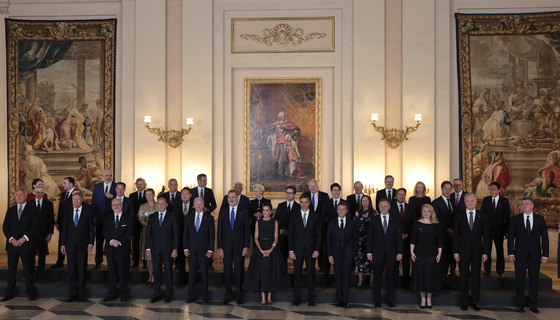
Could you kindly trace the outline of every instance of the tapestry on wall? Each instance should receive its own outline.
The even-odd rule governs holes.
[[[246,78],[245,83],[245,173],[247,186],[253,186],[258,183],[263,185],[268,195],[275,197],[285,197],[285,187],[294,185],[299,193],[307,190],[307,180],[314,179],[319,180],[320,165],[321,95],[321,78]]]
[[[103,168],[114,168],[114,108],[116,19],[100,20],[39,21],[6,19],[7,52],[8,114],[8,151],[10,204],[14,203],[13,195],[16,189],[23,187],[30,193],[33,179],[38,178],[43,180],[45,192],[51,197],[56,197],[61,193],[64,177],[74,177],[78,188],[87,196],[91,196],[94,184],[101,181]]]
[[[479,199],[489,195],[489,184],[494,181],[500,183],[502,194],[510,198],[515,213],[521,212],[520,199],[524,196],[531,196],[535,201],[535,211],[545,216],[549,226],[557,226],[560,207],[560,12],[551,13],[475,15],[456,14],[457,33],[462,172],[466,189],[475,192]]]

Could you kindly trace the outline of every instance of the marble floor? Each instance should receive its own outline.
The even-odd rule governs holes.
[[[319,304],[315,307],[309,307],[303,304],[297,307],[292,306],[286,302],[281,302],[268,306],[262,307],[258,302],[247,302],[242,306],[232,305],[211,305],[187,304],[181,301],[172,301],[169,305],[162,302],[152,304],[146,299],[133,300],[126,303],[115,302],[103,303],[98,299],[92,299],[81,303],[77,302],[69,303],[60,299],[48,298],[30,302],[26,299],[20,298],[0,304],[0,319],[54,319],[58,320],[69,319],[75,320],[82,319],[102,319],[111,320],[124,319],[228,319],[295,319],[299,320],[310,319],[341,319],[405,319],[418,320],[429,319],[553,319],[558,317],[558,309],[552,308],[540,308],[541,313],[537,315],[530,312],[518,313],[513,308],[503,307],[484,308],[479,312],[471,310],[462,312],[459,307],[435,307],[429,310],[410,305],[404,305],[389,309],[384,306],[380,309],[374,309],[372,305],[366,304],[354,304],[348,309],[342,309],[330,304]]]

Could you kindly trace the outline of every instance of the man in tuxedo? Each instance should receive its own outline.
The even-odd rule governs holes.
[[[475,311],[481,311],[478,303],[480,296],[480,282],[481,264],[485,262],[488,258],[490,242],[489,233],[489,229],[486,215],[476,210],[476,194],[469,193],[464,196],[465,206],[467,208],[458,211],[454,220],[453,237],[452,245],[454,256],[454,260],[458,262],[459,266],[461,289],[461,310],[467,311],[469,303]],[[471,277],[471,295],[470,302],[468,293],[469,283],[469,273]]]
[[[396,189],[393,188],[394,182],[394,177],[391,175],[387,175],[385,178],[384,182],[385,184],[385,188],[381,190],[378,190],[376,194],[376,208],[377,212],[380,212],[379,204],[382,199],[388,199],[390,205],[393,203],[396,198]]]
[[[201,304],[208,304],[208,274],[207,259],[212,256],[214,248],[214,238],[215,234],[214,219],[211,213],[204,211],[204,199],[199,197],[194,200],[194,208],[193,213],[187,215],[185,221],[182,241],[184,250],[183,251],[185,257],[188,257],[189,263],[189,296],[187,303],[194,302],[197,296],[196,287],[196,271],[200,269],[201,281]]]
[[[125,196],[126,186],[127,185],[123,182],[117,182],[115,188],[116,196],[114,197],[120,199],[123,205],[123,209],[122,210],[124,214],[131,215],[135,220],[136,215],[134,212],[134,205],[133,201]]]
[[[243,188],[243,183],[237,181],[234,185],[233,189],[236,193],[237,200],[236,200],[240,208],[244,210],[249,210],[249,198],[242,194]],[[220,211],[229,206],[229,204],[228,195],[225,195],[222,202],[220,209]]]
[[[21,260],[26,281],[26,291],[28,299],[33,302],[36,299],[34,285],[34,274],[33,270],[34,266],[34,256],[36,248],[35,241],[39,220],[35,212],[35,207],[26,203],[27,192],[21,188],[16,191],[15,196],[16,204],[8,209],[6,213],[3,225],[3,231],[6,238],[6,248],[8,260],[8,275],[5,296],[0,300],[4,302],[13,298],[15,293],[16,283],[16,276],[19,259]]]
[[[60,196],[59,205],[57,214],[55,227],[59,231],[58,248],[58,256],[57,260],[55,264],[51,266],[51,269],[54,269],[62,267],[64,263],[65,255],[61,251],[61,236],[63,232],[64,220],[65,212],[71,208],[73,204],[72,199],[72,193],[74,189],[75,179],[72,177],[65,177],[63,183],[63,187],[65,191]]]
[[[197,187],[191,190],[193,200],[199,197],[204,198],[204,206],[207,211],[211,214],[217,207],[217,205],[212,188],[207,188],[207,178],[206,174],[202,173],[197,176]]]
[[[36,270],[36,275],[37,281],[42,282],[44,279],[45,260],[48,248],[48,244],[51,240],[54,232],[54,210],[52,202],[43,198],[45,188],[37,186],[33,192],[36,198],[28,202],[28,205],[35,207],[35,213],[38,217],[38,227],[36,230],[36,238],[38,253],[38,264]]]
[[[308,185],[309,191],[302,193],[310,197],[310,206],[311,210],[321,216],[323,211],[323,203],[328,202],[329,198],[328,194],[319,190],[318,184],[315,179],[308,180]],[[324,272],[328,262],[325,257],[323,251],[325,247],[321,246],[320,251],[320,255],[317,262],[319,268]],[[324,222],[322,225],[322,237],[326,239],[326,235],[323,233],[324,227]]]
[[[176,215],[177,223],[179,226],[179,234],[178,255],[175,261],[178,270],[179,280],[181,284],[187,284],[187,278],[185,266],[185,255],[182,253],[184,249],[182,246],[183,244],[183,228],[185,220],[189,213],[194,212],[194,208],[192,198],[191,190],[195,190],[185,187],[181,191],[181,205],[175,207],[173,213]]]
[[[165,197],[160,197],[157,201],[158,212],[150,215],[148,219],[145,242],[146,253],[148,257],[152,259],[154,268],[154,295],[149,303],[154,303],[163,299],[165,303],[170,303],[173,292],[173,259],[177,257],[179,245],[179,225],[177,221],[177,215],[168,210],[168,206]],[[162,261],[165,268],[165,282],[166,288],[164,293],[161,288],[162,274]]]
[[[501,185],[497,182],[492,182],[489,187],[490,195],[484,198],[482,203],[481,210],[488,220],[490,229],[490,243],[488,255],[488,259],[484,264],[484,272],[486,276],[489,276],[491,271],[491,258],[492,240],[496,248],[496,271],[499,278],[502,278],[505,268],[504,251],[503,249],[504,239],[507,239],[510,226],[511,216],[511,212],[509,200],[503,196],[500,196]]]
[[[122,303],[128,301],[128,286],[131,248],[130,241],[133,234],[134,224],[134,216],[123,213],[123,206],[120,199],[116,198],[111,201],[111,205],[113,213],[105,215],[105,220],[103,224],[103,235],[105,238],[105,248],[104,252],[107,258],[108,272],[108,284],[109,288],[107,296],[103,300],[103,302],[108,302],[120,297]],[[117,282],[119,286],[117,290]]]
[[[238,201],[238,194],[236,190],[229,190],[227,196],[228,206],[220,210],[218,219],[217,244],[219,255],[223,259],[224,271],[224,278],[226,293],[223,304],[228,304],[233,299],[232,282],[232,275],[233,267],[235,267],[236,295],[237,305],[243,305],[243,291],[242,287],[244,272],[244,259],[248,252],[250,245],[250,227],[247,207],[242,207]]]
[[[363,196],[363,189],[364,187],[361,181],[356,181],[353,186],[355,193],[348,196],[347,195],[346,201],[349,206],[349,211],[351,216],[353,216],[357,211],[361,203],[361,199]]]
[[[78,301],[85,302],[85,277],[87,266],[88,254],[93,248],[95,234],[94,227],[94,221],[91,207],[83,205],[83,197],[81,193],[72,195],[72,206],[66,209],[64,213],[65,217],[61,235],[61,252],[68,255],[68,278],[70,282],[70,295],[68,302]]]
[[[534,203],[531,197],[524,197],[521,202],[523,213],[513,216],[510,227],[508,237],[508,250],[509,260],[515,263],[515,278],[516,302],[519,312],[524,312],[525,300],[524,294],[525,278],[528,269],[529,279],[529,306],[531,311],[536,314],[540,313],[537,307],[538,289],[538,279],[540,271],[540,265],[548,263],[549,257],[549,248],[548,229],[544,218],[540,215],[533,213]]]
[[[166,210],[173,212],[175,206],[177,205],[177,206],[181,204],[180,194],[178,190],[178,184],[177,179],[173,178],[168,180],[168,190],[170,190],[166,192],[162,195],[167,201],[168,206]]]
[[[445,181],[441,183],[442,195],[439,197],[433,200],[432,205],[436,214],[439,224],[443,233],[443,242],[442,259],[439,264],[441,265],[442,271],[442,276],[446,276],[449,269],[449,276],[454,276],[456,263],[453,257],[451,238],[453,233],[453,222],[454,212],[450,197],[453,188],[450,181]]]
[[[389,212],[391,216],[395,216],[400,218],[403,243],[402,275],[402,285],[404,288],[408,288],[410,283],[410,259],[411,255],[410,250],[410,239],[414,217],[414,210],[405,203],[406,195],[406,188],[398,188],[396,194],[396,201],[394,205],[392,205]],[[395,278],[395,284],[398,285],[399,263],[396,263]]]
[[[275,218],[278,222],[278,248],[280,252],[281,252],[286,263],[289,255],[288,250],[289,223],[292,213],[296,212],[300,212],[300,206],[295,200],[296,188],[293,186],[289,186],[285,188],[286,197],[286,201],[279,203],[275,214]]]
[[[333,265],[336,285],[336,296],[339,307],[349,308],[349,290],[350,276],[356,255],[358,250],[358,232],[356,224],[352,217],[347,218],[348,206],[344,201],[337,204],[337,218],[331,220],[328,226],[326,246],[329,263]]]
[[[327,288],[331,283],[329,277],[331,266],[326,249],[326,245],[328,230],[331,221],[337,220],[338,215],[337,211],[338,205],[342,201],[341,196],[341,186],[337,183],[333,183],[330,187],[331,192],[332,196],[328,201],[324,202],[321,214],[321,219],[323,224],[322,228],[323,242],[323,246],[320,252],[319,259],[324,267],[323,270],[324,275],[322,285]]]
[[[300,196],[300,211],[293,212],[289,219],[288,236],[288,241],[289,257],[293,260],[294,272],[294,297],[293,306],[298,306],[301,302],[301,282],[303,265],[304,261],[307,269],[308,306],[315,306],[315,259],[317,259],[322,245],[322,222],[320,214],[313,211],[311,204],[309,193],[305,193]]]
[[[463,183],[461,179],[457,178],[453,180],[453,184],[454,192],[451,193],[450,198],[451,202],[454,212],[463,212],[461,211],[465,209],[465,203],[464,196],[465,198],[465,193],[463,189]]]
[[[367,259],[373,262],[373,295],[375,308],[381,308],[381,275],[385,267],[386,275],[386,289],[385,300],[389,308],[394,307],[394,292],[395,286],[394,279],[395,266],[397,262],[402,260],[403,254],[403,244],[400,218],[389,215],[390,205],[388,199],[382,199],[379,204],[380,210],[380,214],[371,219],[367,240]]]
[[[92,198],[92,207],[94,215],[94,221],[96,225],[96,242],[95,265],[94,269],[99,269],[101,264],[103,261],[103,251],[104,245],[103,224],[105,220],[105,213],[112,214],[112,206],[111,201],[116,195],[115,184],[112,180],[113,176],[111,169],[103,169],[103,182],[98,183],[94,187]]]
[[[137,178],[135,182],[136,188],[138,190],[129,194],[129,198],[132,202],[133,206],[133,212],[135,217],[134,222],[134,229],[132,247],[132,268],[136,268],[139,266],[140,254],[140,241],[142,226],[140,222],[138,217],[138,213],[139,207],[143,204],[147,202],[145,195],[146,183],[145,179],[141,178]],[[146,261],[143,262],[146,264]]]

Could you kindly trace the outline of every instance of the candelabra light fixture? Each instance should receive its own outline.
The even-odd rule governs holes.
[[[365,193],[369,195],[373,194],[371,193],[375,193],[379,190],[374,186],[376,185],[365,185],[363,191]]]
[[[150,133],[154,133],[155,135],[160,136],[158,140],[168,144],[173,148],[177,148],[184,141],[183,138],[185,135],[189,134],[191,130],[194,123],[193,118],[186,118],[187,129],[181,128],[181,130],[164,130],[160,127],[154,128],[156,127],[150,127],[151,120],[151,116],[144,116],[144,120],[145,126]]]
[[[379,120],[379,115],[375,113],[371,113],[371,123],[375,130],[381,134],[383,139],[388,146],[394,149],[400,145],[406,140],[408,140],[408,135],[416,131],[421,123],[422,118],[422,114],[415,114],[414,120],[416,121],[416,125],[411,127],[407,126],[405,130],[392,128],[388,129],[384,126],[377,126],[375,122]]]

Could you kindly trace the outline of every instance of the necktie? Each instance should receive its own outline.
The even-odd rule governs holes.
[[[359,207],[361,199],[361,195],[358,195],[357,198],[357,204]]]
[[[139,200],[142,200],[143,198],[143,192],[140,191],[139,194]]]
[[[338,202],[338,200],[335,200],[334,205],[335,208],[337,208]]]
[[[163,220],[163,213],[160,213],[159,222],[160,228],[162,226]]]
[[[200,223],[200,214],[197,213],[197,215],[195,223],[195,227],[197,232],[199,231]]]
[[[405,219],[404,218],[404,211],[403,206],[404,205],[400,204],[400,212],[401,220]]]
[[[70,198],[71,192],[69,191],[67,191],[65,199],[66,197],[66,199]]]
[[[392,199],[391,193],[391,190],[389,190],[388,193],[388,197],[387,198],[389,201],[390,203]]]
[[[37,208],[40,213],[41,210],[41,205],[40,200],[37,200]]]
[[[23,208],[22,207],[21,205],[18,205],[18,220],[20,220],[22,213]]]
[[[188,212],[187,205],[187,204],[182,205],[184,206],[183,211],[184,216],[186,216]]]
[[[456,193],[456,201],[455,199],[456,203],[456,207],[460,206],[459,205],[460,199],[459,193]]]
[[[115,229],[118,228],[119,216],[120,215],[115,215]]]
[[[343,230],[344,228],[344,221],[342,218],[340,221],[340,229]]]
[[[75,214],[74,221],[75,227],[77,227],[78,221],[79,220],[78,215],[79,210],[77,209],[75,210]]]
[[[492,203],[493,208],[493,212],[495,212],[496,208],[496,203],[495,198],[493,198]]]
[[[474,222],[473,213],[471,210],[469,213],[469,226],[471,231],[473,230],[473,226]]]
[[[447,207],[450,212],[452,211],[450,203],[449,198],[445,198],[447,205]]]
[[[303,217],[303,223],[305,229],[307,222],[307,212],[304,212]]]
[[[171,194],[171,202],[173,202],[175,197],[175,194]]]
[[[531,223],[529,217],[530,216],[527,216],[526,221],[526,230],[528,235],[530,235],[531,231]]]
[[[314,210],[316,209],[315,206],[315,195],[312,195],[311,203]]]
[[[230,221],[232,231],[234,229],[235,217],[235,210],[236,209],[232,208],[230,216]]]
[[[291,204],[288,204],[288,212],[292,211],[291,210]]]
[[[105,193],[106,193],[110,192],[108,190],[109,187],[106,183],[105,188]]]
[[[200,195],[200,197],[204,199],[204,188],[199,189],[201,190]]]
[[[383,215],[383,229],[385,234],[386,234],[388,226],[386,218],[386,215]]]

